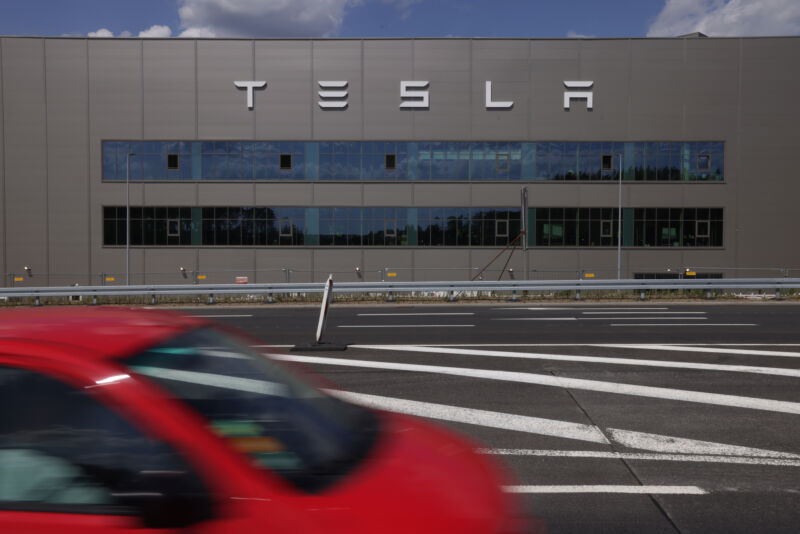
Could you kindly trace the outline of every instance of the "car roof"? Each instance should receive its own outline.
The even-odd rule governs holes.
[[[129,356],[189,330],[209,324],[207,320],[176,312],[135,308],[115,307],[60,306],[41,308],[11,308],[0,311],[0,352],[5,342],[20,341],[65,345],[85,349],[86,356],[98,358],[116,358]]]

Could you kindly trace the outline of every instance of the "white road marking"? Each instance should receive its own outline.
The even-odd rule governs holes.
[[[653,434],[627,430],[608,428],[607,432],[613,441],[628,448],[647,450],[655,452],[729,456],[738,456],[800,459],[800,455],[763,449],[746,447],[714,442],[704,441],[665,435]]]
[[[648,344],[595,344],[595,347],[634,349],[686,352],[722,354],[732,354],[762,356],[789,357],[797,358],[800,357],[800,352],[776,351],[744,349],[697,347],[682,345]]]
[[[512,307],[490,308],[493,310],[525,310],[529,311],[550,310],[610,310],[614,311],[635,310],[667,310],[667,307],[599,307],[577,306],[571,306],[567,307]]]
[[[489,320],[502,321],[549,321],[562,320],[566,321],[579,320],[602,320],[606,321],[619,320],[706,320],[706,317],[654,317],[650,316],[646,317],[625,317],[615,316],[613,317],[535,317],[498,318],[492,318]]]
[[[601,493],[663,495],[706,495],[708,491],[697,486],[661,486],[651,485],[645,486],[633,485],[523,485],[521,486],[504,486],[504,491],[511,493],[559,494],[564,493]]]
[[[193,314],[189,314],[184,317],[192,317],[215,318],[223,318],[227,317],[234,318],[238,318],[253,317],[253,314],[223,314],[209,315]]]
[[[791,467],[800,467],[800,460],[738,456],[733,456],[694,454],[627,453],[600,451],[556,450],[507,449],[478,449],[479,453],[490,455],[579,458],[596,459],[611,459],[641,461],[659,461],[697,463],[711,463]]]
[[[758,326],[757,324],[751,323],[646,323],[627,323],[613,324],[609,325],[613,327],[630,326],[644,326],[648,327],[653,326],[653,327],[662,326],[732,326]],[[616,320],[620,318],[612,318]]]
[[[609,443],[600,429],[596,426],[492,411],[473,409],[387,397],[334,390],[326,390],[333,395],[364,406],[422,417],[536,434],[584,441],[603,444]]]
[[[671,314],[685,315],[700,314],[706,314],[706,312],[684,311],[632,311],[620,312],[598,311],[583,311],[582,314],[591,315],[591,314],[598,315],[622,315],[645,314],[656,314],[660,315]]]
[[[275,359],[315,364],[430,373],[531,384],[568,389],[586,390],[614,394],[637,396],[703,404],[760,410],[779,413],[800,414],[800,403],[759,398],[647,386],[643,386],[602,381],[570,378],[530,373],[399,363],[298,355],[273,354],[268,354]]]
[[[327,393],[364,406],[422,417],[531,433],[603,444],[611,444],[609,440],[598,426],[490,411],[473,409],[337,390],[326,390]],[[800,462],[800,455],[783,452],[655,434],[649,434],[618,429],[608,429],[610,438],[620,437],[619,444],[632,448],[662,453],[667,452],[676,454],[713,455],[721,457],[738,456],[751,458],[786,459]]]
[[[337,328],[446,328],[469,327],[474,327],[474,324],[440,324],[436,325],[432,324],[403,324],[399,325],[338,325]]]
[[[250,345],[251,348],[289,348],[294,346],[296,345],[271,345],[265,344],[263,345]]]
[[[491,318],[491,320],[500,321],[559,321],[557,320],[566,321],[574,321],[578,319],[575,317],[539,317],[535,318],[529,317],[525,317],[523,318]]]
[[[358,316],[425,316],[470,316],[476,314],[473,312],[454,312],[452,313],[357,313]]]
[[[578,320],[601,320],[608,321],[631,320],[651,320],[649,321],[658,320],[707,320],[707,317],[702,317],[692,316],[688,317],[684,316],[678,317],[673,316],[669,317],[654,317],[650,316],[644,317],[630,317],[615,316],[611,317],[579,317]]]
[[[623,365],[688,369],[727,372],[735,372],[783,376],[800,378],[800,369],[796,369],[707,363],[654,360],[593,356],[570,355],[483,350],[442,347],[431,347],[412,345],[359,345],[351,345],[352,348],[372,350],[385,350],[424,353],[523,359],[579,362],[598,364]]]
[[[611,344],[581,343],[460,343],[456,343],[413,345],[403,343],[398,345],[420,346],[435,347],[580,347],[611,346],[621,348],[632,347],[630,348],[644,347],[644,345],[636,344]],[[750,344],[744,343],[733,343],[729,344],[721,343],[694,343],[692,344],[660,344],[655,346],[664,347],[720,347],[731,346],[735,347],[744,346],[756,346],[793,347],[800,347],[800,344],[781,344],[759,343]],[[387,348],[395,345],[386,344]]]

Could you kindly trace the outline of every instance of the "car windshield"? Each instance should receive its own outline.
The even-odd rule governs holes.
[[[239,450],[249,455],[258,466],[270,469],[303,490],[314,492],[325,488],[355,466],[369,451],[377,434],[377,419],[372,412],[331,397],[304,383],[274,362],[252,351],[226,335],[213,329],[200,329],[182,335],[130,358],[124,362],[134,373],[151,379],[202,414],[213,431],[227,439]]]

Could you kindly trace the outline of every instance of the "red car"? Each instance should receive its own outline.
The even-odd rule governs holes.
[[[498,471],[465,440],[414,418],[365,409],[339,400],[316,389],[281,365],[249,350],[247,339],[200,318],[147,309],[73,308],[19,309],[0,312],[0,532],[79,534],[138,532],[244,533],[515,533],[519,527]]]

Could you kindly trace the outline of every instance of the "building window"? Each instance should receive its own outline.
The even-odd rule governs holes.
[[[698,154],[697,156],[696,167],[697,171],[702,172],[707,172],[711,171],[711,156],[707,154]]]
[[[292,170],[292,154],[280,154],[280,170]]]
[[[613,229],[613,224],[611,220],[601,220],[601,237],[612,237]]]
[[[601,171],[610,171],[614,170],[613,161],[613,155],[607,154],[603,154],[601,161]]]
[[[696,237],[701,238],[708,238],[710,234],[709,229],[709,221],[705,220],[697,220],[696,223]]]
[[[388,170],[395,170],[396,168],[396,154],[385,154],[385,169]]]
[[[496,228],[495,237],[509,237],[509,226],[507,220],[496,220]]]
[[[279,226],[279,237],[292,237],[293,233],[293,228],[291,219],[287,218],[281,218]]]
[[[180,237],[180,221],[177,219],[168,219],[167,224],[167,237]]]
[[[179,154],[167,154],[167,170],[180,170],[180,159]]]
[[[385,237],[390,238],[396,238],[397,234],[397,221],[393,219],[386,219],[385,222]]]
[[[503,153],[497,153],[495,160],[495,170],[498,172],[508,172],[510,167],[510,161],[509,154]]]

